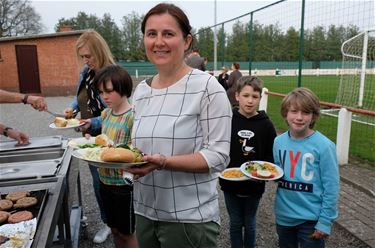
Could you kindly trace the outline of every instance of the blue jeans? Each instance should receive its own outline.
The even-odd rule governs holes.
[[[99,174],[97,169],[98,168],[94,166],[89,164],[89,167],[91,174],[93,182],[93,186],[96,199],[97,202],[99,207],[101,219],[102,219],[103,223],[107,224],[107,218],[104,209],[102,199],[101,199],[99,187],[100,187],[100,181]]]
[[[230,225],[230,230],[231,248],[251,248],[255,247],[256,243],[256,215],[257,209],[261,198],[247,197],[240,197],[232,193],[224,192],[225,201],[227,210],[229,215]],[[242,232],[244,227],[244,233]]]
[[[324,248],[325,246],[325,241],[322,239],[315,239],[308,237],[314,233],[317,221],[307,221],[297,226],[288,226],[276,225],[277,232],[279,239],[279,244],[280,248]]]

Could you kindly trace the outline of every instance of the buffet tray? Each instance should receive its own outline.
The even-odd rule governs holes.
[[[60,146],[62,145],[62,137],[61,135],[57,135],[55,136],[35,137],[30,138],[29,141],[30,143],[27,145],[17,145],[17,141],[12,140],[1,142],[0,143],[0,153],[2,152],[18,150],[32,149],[39,148],[51,147]]]

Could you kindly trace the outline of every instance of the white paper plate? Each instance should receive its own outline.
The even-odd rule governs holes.
[[[51,123],[49,126],[50,128],[55,129],[70,129],[82,126],[86,123],[84,122],[74,125],[70,125],[65,127],[56,127],[55,123]]]
[[[252,161],[248,162],[247,162],[241,165],[240,170],[241,168],[241,172],[242,172],[247,176],[253,179],[267,181],[271,181],[276,180],[280,178],[284,175],[283,169],[276,165],[272,163],[264,161]],[[276,176],[272,178],[262,178],[254,176],[248,171],[247,172],[246,168],[249,164],[251,162],[255,162],[260,164],[267,163],[268,163],[274,166],[276,169],[278,173],[277,176]]]
[[[142,165],[147,163],[147,161],[141,162],[126,163],[124,162],[107,162],[99,160],[89,159],[85,158],[85,155],[87,152],[97,150],[103,148],[86,148],[82,149],[74,150],[72,154],[75,158],[81,159],[87,162],[91,165],[93,165],[97,167],[115,169],[122,169],[134,166],[137,166]]]
[[[221,172],[219,177],[226,180],[231,181],[240,181],[251,180],[250,178],[245,175],[241,176],[243,177],[235,178],[230,178],[223,176],[224,172],[229,171],[237,170],[235,171],[241,171],[240,168],[228,168],[226,169],[225,170]]]
[[[81,145],[90,144],[95,144],[95,137],[91,137],[88,139],[85,138],[85,137],[82,137],[78,138],[73,138],[69,140],[68,145],[69,146],[75,149],[79,149],[80,144]]]

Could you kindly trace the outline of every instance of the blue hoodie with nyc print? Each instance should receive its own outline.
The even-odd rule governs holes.
[[[289,132],[285,132],[275,139],[273,150],[274,162],[284,169],[284,176],[278,183],[278,187],[275,202],[275,207],[276,223],[285,226],[295,226],[309,220],[313,221],[317,221],[315,228],[327,234],[330,234],[332,223],[338,216],[337,204],[339,195],[339,172],[336,154],[335,144],[317,130],[309,136],[302,139],[295,139],[290,136]]]

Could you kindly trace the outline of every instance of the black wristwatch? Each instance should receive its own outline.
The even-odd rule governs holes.
[[[10,127],[6,127],[3,131],[3,135],[6,137],[8,137],[8,130],[14,129]]]

